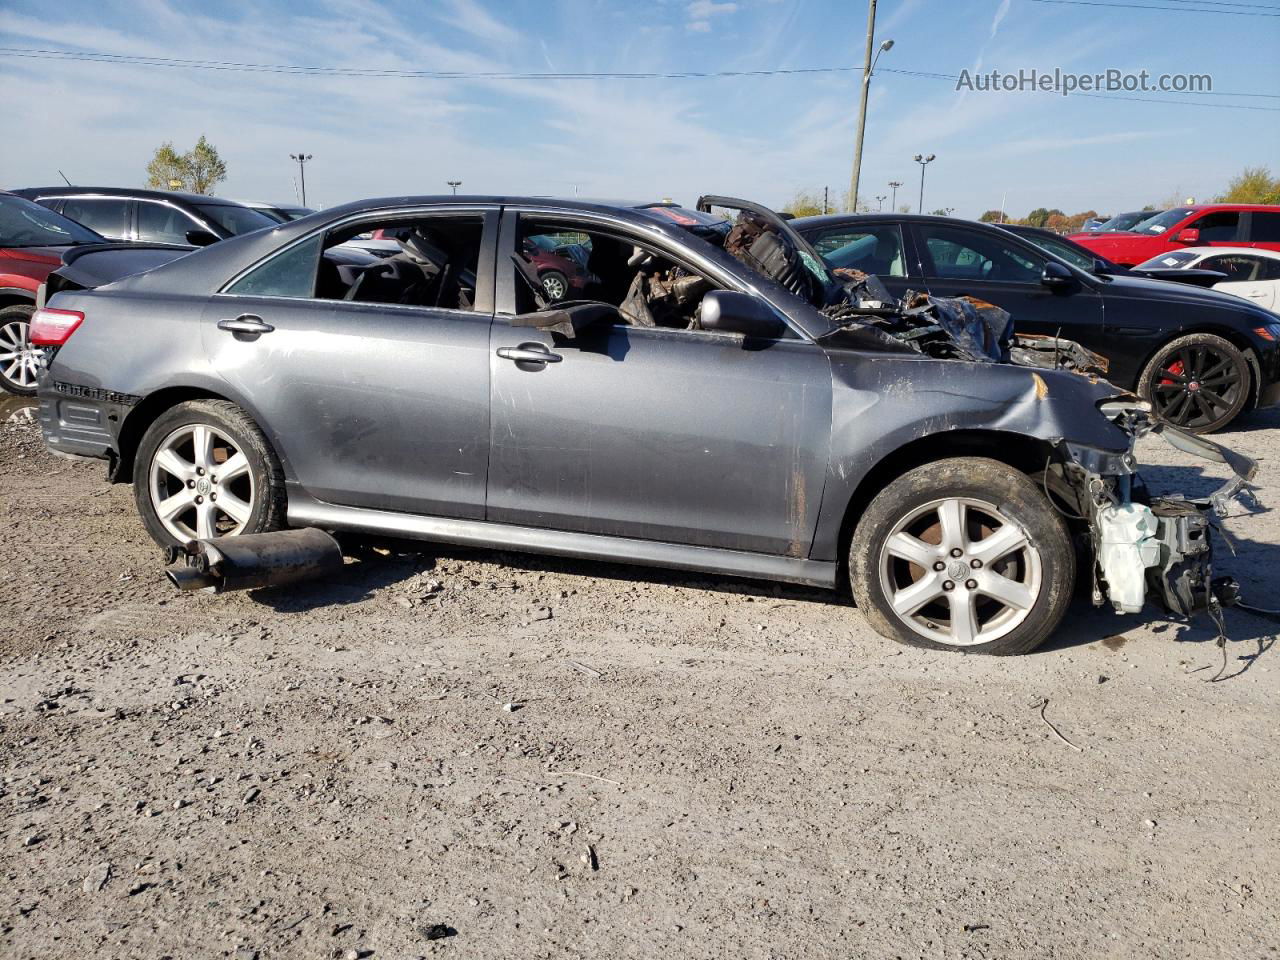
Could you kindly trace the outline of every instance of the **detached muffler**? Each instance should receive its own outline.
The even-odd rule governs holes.
[[[315,578],[341,570],[344,563],[341,547],[330,534],[315,528],[198,540],[168,549],[166,575],[175,586],[184,591],[206,590],[215,593],[287,585]]]

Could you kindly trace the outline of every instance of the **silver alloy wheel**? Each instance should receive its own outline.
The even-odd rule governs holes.
[[[547,275],[542,278],[542,283],[545,293],[554,301],[558,301],[563,299],[567,293],[567,283],[557,275]]]
[[[0,326],[0,378],[23,389],[31,389],[35,387],[37,379],[39,355],[37,349],[32,347],[29,341],[30,324],[26,321],[11,321]]]
[[[1025,531],[988,502],[971,498],[946,498],[927,503],[908,514],[894,528],[881,549],[879,568],[885,598],[903,624],[923,637],[938,643],[962,647],[992,642],[1008,634],[1026,619],[1042,592],[1042,567],[1040,557]]]
[[[181,427],[168,435],[156,450],[149,469],[149,492],[157,517],[168,532],[182,542],[241,533],[254,510],[255,481],[248,459],[235,442],[211,426],[196,424]]]

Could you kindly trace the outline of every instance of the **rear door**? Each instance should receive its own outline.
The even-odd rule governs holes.
[[[1214,289],[1247,299],[1265,309],[1272,310],[1276,309],[1276,289],[1280,284],[1275,281],[1280,274],[1280,261],[1263,256],[1244,252],[1233,252],[1213,255],[1205,258],[1196,265],[1197,269],[1213,270],[1225,274],[1227,279],[1214,285]]]
[[[913,222],[912,226],[928,288],[933,295],[950,297],[969,296],[995,304],[1011,314],[1017,332],[1062,336],[1077,341],[1095,351],[1106,354],[1102,298],[1090,283],[1082,280],[1064,289],[1046,287],[1040,279],[1048,258],[1041,251],[1002,231],[974,229],[948,222]]]
[[[375,286],[350,283],[369,263],[347,269],[361,255],[340,251],[322,259],[321,250],[361,231],[386,226],[388,214],[365,221],[355,216],[334,231],[313,234],[288,246],[236,279],[210,302],[203,333],[211,365],[253,403],[255,416],[287,462],[292,478],[313,497],[331,503],[452,517],[482,518],[489,439],[489,327],[492,317],[492,250],[497,228],[496,210],[477,207],[397,213],[438,232],[442,244],[474,241],[474,263],[451,262],[476,287],[471,307],[460,298],[429,306],[389,301],[387,282],[378,287],[377,302],[361,298]],[[341,272],[334,259],[345,259]]]
[[[1248,245],[1270,250],[1280,251],[1280,211],[1275,212],[1265,211],[1254,211],[1249,214],[1248,239]]]
[[[132,240],[131,202],[128,198],[112,197],[72,196],[64,200],[61,211],[62,215],[78,222],[111,240]]]
[[[807,556],[812,540],[827,467],[831,420],[831,377],[829,361],[820,346],[789,329],[777,339],[749,341],[738,335],[673,327],[604,322],[572,337],[512,323],[528,306],[511,259],[527,237],[573,237],[589,251],[590,285],[575,297],[619,306],[634,280],[635,263],[650,255],[681,265],[717,286],[734,286],[727,273],[710,271],[677,247],[660,245],[603,216],[508,210],[497,262],[500,287],[490,353],[492,392],[488,519],[512,524],[791,556]],[[531,350],[559,359],[528,363]]]

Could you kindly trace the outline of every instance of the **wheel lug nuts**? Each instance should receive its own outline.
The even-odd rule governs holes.
[[[972,569],[980,569],[983,565],[980,559],[975,558],[970,561],[970,565]]]
[[[196,467],[196,474],[199,476],[203,476],[205,472],[203,468]]]
[[[198,505],[203,503],[205,499],[201,496],[197,496],[195,499],[195,503]]]
[[[195,481],[189,479],[186,483],[188,488],[195,488]]]
[[[970,590],[976,589],[978,585],[977,581],[973,579],[970,579],[965,582],[965,587]]]
[[[948,580],[943,582],[942,588],[945,592],[949,592],[955,589],[955,585],[953,581]]]
[[[212,501],[216,501],[217,499],[217,494],[213,492],[210,496],[210,500]]]
[[[954,548],[950,551],[950,555],[954,558],[958,558],[962,556],[963,551],[959,548]]]
[[[933,570],[940,572],[944,570],[946,566],[944,562],[940,561],[936,561],[933,565]]]

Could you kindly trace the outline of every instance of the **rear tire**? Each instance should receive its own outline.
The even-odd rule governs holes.
[[[35,310],[34,305],[18,304],[0,309],[0,388],[10,393],[22,396],[32,396],[36,394],[36,383],[37,373],[36,356],[29,342],[30,319]]]
[[[1072,599],[1075,580],[1075,556],[1070,536],[1059,514],[1030,479],[1010,466],[990,459],[966,457],[940,460],[911,470],[885,487],[870,504],[854,531],[850,547],[849,570],[852,593],[859,609],[878,633],[903,643],[933,649],[1000,655],[1028,653],[1045,641],[1058,626]]]
[[[549,270],[540,275],[539,279],[548,298],[554,303],[567,299],[570,287],[567,277],[561,272],[554,270]]]
[[[198,539],[275,531],[285,527],[287,506],[283,469],[259,426],[233,403],[223,400],[199,400],[180,403],[158,417],[144,434],[135,457],[133,476],[135,501],[147,531],[159,545],[166,547]]]
[[[1158,415],[1180,429],[1197,434],[1207,434],[1225,428],[1244,410],[1250,396],[1253,381],[1249,364],[1242,351],[1224,338],[1209,333],[1201,333],[1180,337],[1163,346],[1143,369],[1138,382],[1138,394],[1151,402]]]

